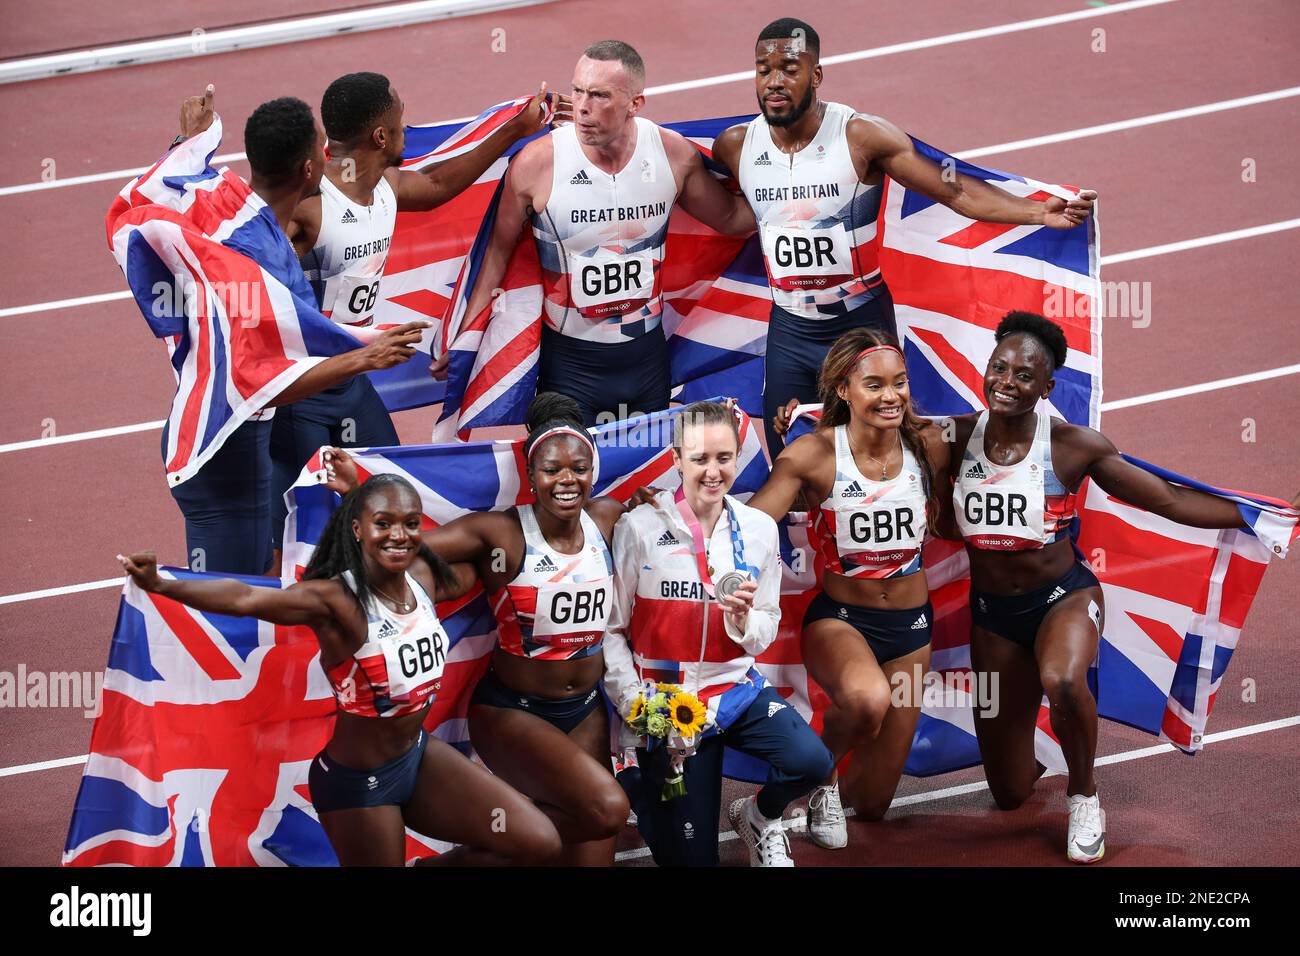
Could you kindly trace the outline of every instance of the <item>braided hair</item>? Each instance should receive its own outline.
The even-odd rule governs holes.
[[[385,490],[396,486],[408,491],[418,499],[417,491],[405,478],[394,474],[379,474],[371,477],[345,495],[340,505],[331,515],[303,576],[303,580],[331,579],[347,571],[351,571],[355,585],[355,596],[364,609],[369,606],[370,592],[360,543],[352,529],[353,522],[359,520],[365,507],[370,500]],[[435,582],[439,587],[452,588],[457,581],[449,564],[421,541],[417,554],[431,569]]]
[[[817,425],[817,430],[829,430],[849,423],[851,416],[850,405],[838,395],[838,386],[847,380],[858,364],[858,356],[869,347],[889,347],[903,353],[897,339],[882,330],[867,327],[850,330],[837,339],[827,354],[820,371],[819,386],[823,403],[823,413]],[[933,530],[939,507],[934,474],[921,432],[929,424],[915,412],[910,390],[903,408],[903,420],[899,430],[902,441],[920,467],[927,504],[928,522]]]

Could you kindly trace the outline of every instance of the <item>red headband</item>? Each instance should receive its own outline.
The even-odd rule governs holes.
[[[865,349],[858,354],[850,365],[850,370],[854,367],[866,356],[874,352],[882,350],[890,350],[894,351],[902,357],[904,356],[899,349],[891,345],[874,345]]]

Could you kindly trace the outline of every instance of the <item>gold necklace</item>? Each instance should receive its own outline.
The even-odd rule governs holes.
[[[880,467],[881,473],[880,481],[887,480],[887,460],[883,462],[863,450],[862,453]],[[850,449],[856,456],[856,451],[852,448],[851,434],[850,436]],[[898,435],[901,449],[902,445],[901,430]],[[902,457],[900,454],[900,473],[902,464]]]
[[[398,600],[376,585],[372,584],[372,588],[395,605],[397,612],[403,614],[408,613],[415,608],[416,603],[413,596],[408,607],[408,602],[402,600]]]

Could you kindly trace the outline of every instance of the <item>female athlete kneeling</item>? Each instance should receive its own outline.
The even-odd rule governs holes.
[[[863,819],[880,820],[888,809],[901,778],[920,715],[921,687],[912,688],[900,706],[892,706],[895,681],[929,669],[932,610],[922,559],[922,545],[928,522],[938,511],[934,476],[946,470],[949,450],[937,425],[912,413],[905,359],[892,335],[864,327],[847,332],[836,341],[823,362],[819,383],[825,408],[815,431],[792,442],[776,458],[770,478],[748,503],[779,521],[801,497],[815,505],[809,538],[824,560],[822,588],[809,606],[803,620],[802,655],[809,672],[832,700],[824,718],[822,740],[837,762],[852,749],[855,757],[843,783],[848,802]],[[811,839],[825,848],[846,846],[847,828],[835,774],[810,796],[808,826]]]
[[[1124,460],[1111,442],[1095,430],[1055,419],[1037,407],[1055,387],[1054,373],[1067,362],[1067,341],[1060,327],[1036,313],[1011,312],[1000,322],[984,378],[985,412],[957,417],[954,450],[950,464],[955,515],[970,560],[972,629],[971,656],[975,671],[998,673],[998,708],[976,712],[975,727],[989,787],[999,808],[1013,810],[1027,798],[1044,769],[1034,758],[1035,722],[1044,692],[1050,702],[1050,720],[1067,762],[1068,859],[1087,864],[1103,858],[1105,826],[1093,774],[1097,729],[1096,701],[1088,685],[1088,671],[1097,654],[1104,618],[1103,592],[1096,577],[1074,548],[1069,532],[1080,482],[1087,476],[1112,497],[1184,525],[1206,528],[1241,527],[1243,519],[1233,502],[1169,482]]]
[[[524,452],[535,501],[498,512],[469,513],[423,534],[424,542],[449,561],[473,562],[488,592],[500,634],[490,669],[475,689],[468,715],[472,745],[490,770],[533,799],[554,824],[565,843],[564,863],[606,867],[613,864],[615,838],[628,821],[628,800],[610,771],[608,718],[599,686],[604,669],[602,642],[612,603],[613,564],[607,540],[625,507],[612,498],[590,498],[599,458],[575,401],[555,393],[541,393],[531,403]],[[347,453],[334,449],[329,453],[336,488],[355,482],[355,467]]]
[[[545,863],[557,861],[562,847],[554,827],[527,798],[423,729],[423,722],[440,684],[449,643],[433,602],[458,597],[473,584],[472,568],[453,567],[420,544],[421,506],[416,490],[401,477],[381,474],[349,493],[330,519],[301,582],[283,590],[251,586],[235,580],[204,581],[161,579],[150,551],[119,558],[139,587],[206,612],[260,618],[284,626],[305,625],[313,630],[321,647],[320,660],[339,704],[332,739],[310,764],[309,787],[314,807],[342,865],[404,865],[406,827],[461,846],[436,860],[443,863]],[[499,826],[502,810],[509,825]]]

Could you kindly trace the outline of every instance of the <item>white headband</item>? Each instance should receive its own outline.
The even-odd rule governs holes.
[[[592,479],[593,485],[599,478],[599,454],[588,433],[566,425],[560,425],[546,430],[532,443],[528,455],[527,461],[530,465],[532,456],[543,441],[557,434],[563,434],[570,435],[579,439],[590,449],[592,456]]]

